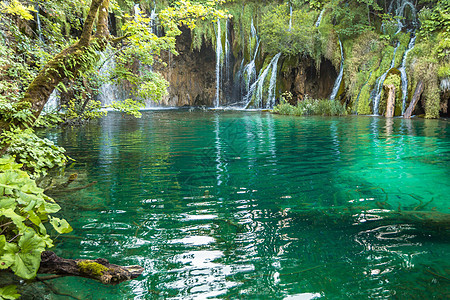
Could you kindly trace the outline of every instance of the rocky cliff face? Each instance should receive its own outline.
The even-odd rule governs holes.
[[[317,69],[315,63],[311,58],[299,58],[292,60],[287,59],[283,61],[283,65],[279,77],[280,89],[283,91],[289,91],[292,93],[294,101],[302,100],[306,96],[312,98],[321,99],[329,97],[337,76],[337,72],[331,62],[327,60],[322,61],[319,69]]]
[[[191,50],[191,46],[192,42],[190,33],[188,29],[183,29],[181,34],[177,39],[177,50],[180,55],[176,56],[166,53],[163,56],[163,61],[167,62],[167,66],[158,65],[155,70],[160,72],[170,84],[169,93],[161,102],[162,106],[212,106],[215,95],[215,51],[211,45],[203,45],[200,51]]]
[[[216,80],[215,76],[216,60],[215,50],[211,44],[203,44],[201,51],[191,50],[192,39],[188,29],[183,29],[182,34],[177,39],[177,50],[180,54],[176,56],[167,53],[163,54],[163,61],[167,62],[167,66],[157,65],[155,70],[160,72],[170,84],[169,93],[161,102],[160,106],[213,106],[216,92]],[[301,100],[307,95],[314,98],[327,98],[330,94],[337,75],[337,71],[329,60],[322,61],[318,69],[312,59],[299,56],[292,58],[285,58],[281,60],[276,89],[278,98],[281,93],[289,91],[293,94],[293,101]],[[235,97],[243,97],[232,79],[239,70],[242,58],[235,60],[233,56],[231,72],[235,74],[230,74],[229,78],[223,77],[224,81],[220,86],[224,90],[220,92],[222,104],[240,101]]]

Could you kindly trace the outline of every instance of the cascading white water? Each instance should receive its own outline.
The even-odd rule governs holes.
[[[389,7],[388,12],[388,13],[392,14],[396,17],[397,23],[397,30],[395,34],[398,34],[403,29],[405,25],[403,22],[406,20],[405,15],[405,11],[406,7],[410,7],[412,16],[413,18],[413,27],[417,27],[417,11],[414,4],[410,1],[406,0],[392,0]]]
[[[152,10],[150,14],[150,22],[149,26],[150,30],[150,33],[157,34],[156,29],[156,20],[157,16],[156,11],[156,5],[155,5]]]
[[[217,19],[217,26],[216,47],[216,95],[214,107],[217,108],[220,106],[220,89],[221,77],[220,79],[221,71],[222,51],[221,32],[220,19]]]
[[[315,24],[315,27],[319,27],[322,19],[323,17],[323,15],[325,11],[325,9],[322,9]]]
[[[256,108],[264,107],[263,102],[264,83],[270,70],[272,70],[271,77],[269,85],[268,97],[266,101],[266,108],[271,108],[275,101],[275,89],[276,85],[277,65],[279,59],[282,53],[278,53],[278,54],[274,56],[266,68],[262,71],[257,79],[252,85],[246,97],[246,101],[247,103],[246,108],[248,108],[252,102]]]
[[[282,53],[278,53],[273,59],[272,72],[270,81],[269,86],[269,93],[268,98],[266,104],[266,108],[268,109],[272,108],[275,104],[276,92],[275,94],[277,75],[278,61]]]
[[[237,96],[243,101],[236,103],[241,107],[245,107],[247,103],[247,96],[253,84],[257,78],[256,64],[255,61],[259,51],[260,41],[257,34],[256,30],[252,19],[251,28],[251,35],[248,42],[249,47],[249,51],[250,61],[246,65],[243,59],[239,70],[236,75],[235,84],[236,84],[235,89],[240,92]]]
[[[102,62],[102,65],[99,71],[100,76],[106,82],[100,86],[99,91],[97,98],[101,103],[103,107],[110,105],[112,102],[121,100],[118,96],[118,88],[117,84],[110,81],[111,75],[115,67],[115,61],[114,56],[110,51],[106,51],[99,54]]]
[[[373,114],[378,116],[379,112],[379,104],[383,87],[384,80],[386,79],[387,75],[391,69],[395,66],[395,60],[396,52],[399,46],[399,44],[398,43],[394,50],[393,56],[389,69],[384,73],[377,79],[375,88],[372,92],[373,110]]]
[[[139,3],[138,3],[134,5],[133,9],[134,11],[134,16],[136,20],[139,15],[140,15],[140,11],[141,12]]]
[[[440,84],[440,88],[444,91],[450,91],[450,77],[446,78],[445,78],[441,80]]]
[[[228,36],[229,19],[227,18],[226,22],[225,35],[225,41],[224,60],[224,65],[226,72],[227,79],[229,77],[230,61],[230,50],[231,46],[229,41]]]
[[[336,97],[340,87],[343,75],[344,61],[344,55],[342,43],[340,39],[339,38],[340,51],[341,55],[340,70],[337,78],[334,84],[332,92],[330,96],[330,100],[335,100]]]
[[[60,98],[59,93],[56,88],[54,91],[50,94],[49,98],[44,107],[42,112],[45,114],[54,112],[58,110],[60,105]]]
[[[405,52],[402,59],[401,66],[399,70],[401,74],[401,79],[402,99],[402,115],[404,114],[406,106],[406,102],[408,97],[408,80],[405,67],[407,57],[409,52],[414,48],[416,37],[414,36],[415,37],[411,37],[411,39]]]
[[[37,4],[35,5],[36,15],[36,20],[38,35],[39,39],[43,44],[44,40],[42,35],[41,18],[40,20],[39,8],[40,10],[39,4]]]

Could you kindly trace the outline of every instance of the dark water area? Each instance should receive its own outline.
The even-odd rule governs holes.
[[[450,125],[446,120],[411,120],[370,117],[289,117],[260,112],[167,111],[146,111],[139,120],[113,112],[98,122],[82,127],[47,132],[47,137],[65,147],[76,162],[66,173],[79,172],[79,186],[98,181],[93,187],[55,197],[63,208],[61,213],[75,229],[72,233],[58,237],[55,253],[66,258],[106,258],[118,265],[141,265],[146,269],[140,278],[115,286],[107,286],[84,278],[62,278],[51,281],[52,291],[46,286],[37,284],[48,299],[397,299],[449,299],[450,245],[448,226],[432,224],[417,215],[406,221],[404,215],[417,211],[448,219],[450,211]]]

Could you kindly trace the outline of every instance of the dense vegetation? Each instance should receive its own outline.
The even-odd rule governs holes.
[[[78,123],[103,115],[99,102],[94,99],[101,83],[107,81],[125,82],[133,86],[135,98],[112,104],[112,108],[140,117],[138,110],[149,95],[156,100],[165,95],[167,84],[161,75],[152,71],[151,66],[160,55],[161,51],[172,51],[175,55],[175,38],[180,34],[179,25],[194,27],[196,18],[220,18],[226,14],[217,9],[215,0],[205,3],[175,2],[159,13],[164,34],[158,36],[148,29],[149,19],[130,1],[120,2],[104,0],[82,1],[1,1],[0,46],[1,59],[0,64],[0,126],[2,158],[0,160],[0,269],[10,270],[19,277],[29,280],[36,276],[41,262],[41,252],[54,245],[46,224],[51,225],[56,234],[71,232],[71,228],[67,221],[50,215],[57,212],[61,208],[37,185],[51,170],[64,168],[68,160],[64,149],[54,145],[51,141],[37,137],[32,127],[49,126],[63,122],[70,124]],[[97,71],[105,61],[101,61],[101,52],[108,50],[116,54],[116,67],[112,78],[101,78]],[[61,106],[55,111],[40,115],[54,88],[61,94]],[[19,295],[13,285],[0,286],[0,299],[16,299]],[[117,32],[111,34],[108,27],[109,11],[122,24],[110,29]],[[67,181],[67,185],[77,177],[72,176]],[[138,69],[132,66],[138,61]]]
[[[233,54],[238,60],[248,64],[254,55],[255,41],[252,35],[252,23],[256,27],[261,43],[255,62],[258,70],[264,69],[275,54],[281,52],[285,58],[281,69],[295,68],[298,61],[290,57],[312,57],[318,69],[322,61],[330,60],[338,71],[341,60],[339,40],[343,43],[344,57],[344,77],[337,97],[348,106],[352,112],[360,114],[374,114],[373,98],[377,91],[381,94],[378,114],[383,115],[386,97],[380,77],[398,76],[402,75],[408,82],[406,91],[402,89],[401,82],[397,81],[396,115],[401,115],[404,110],[403,97],[407,106],[418,82],[423,80],[425,87],[422,97],[422,111],[426,118],[438,118],[440,113],[447,113],[450,41],[449,30],[449,2],[444,0],[428,1],[385,0],[381,1],[366,0],[328,1],[318,1],[298,0],[296,1],[265,1],[262,5],[252,1],[229,1],[225,5],[232,15]],[[210,24],[204,24],[193,31],[193,48],[199,48],[202,42],[216,41],[215,31]],[[221,41],[225,46],[225,34],[222,32]],[[322,22],[317,22],[320,16]],[[221,28],[225,27],[224,20]]]
[[[450,71],[450,3],[446,0],[420,0],[415,3],[397,0],[362,0],[222,1],[155,1],[151,1],[111,0],[73,1],[11,0],[0,3],[0,132],[1,136],[0,183],[0,269],[9,269],[22,278],[32,279],[38,271],[41,251],[52,246],[52,240],[47,230],[53,228],[56,234],[71,231],[68,222],[50,215],[59,211],[59,206],[38,187],[35,180],[47,176],[52,169],[63,168],[70,159],[65,155],[65,151],[48,140],[36,136],[34,127],[47,127],[62,123],[74,125],[104,115],[100,102],[95,100],[101,84],[113,82],[130,87],[131,98],[111,104],[111,108],[140,117],[139,110],[147,99],[160,100],[167,92],[168,83],[161,74],[153,71],[152,65],[156,62],[164,63],[161,59],[162,53],[169,52],[176,55],[176,39],[181,33],[179,26],[191,28],[193,52],[206,44],[216,46],[221,42],[226,47],[227,23],[232,37],[231,51],[236,59],[236,66],[248,64],[254,59],[255,68],[260,74],[278,53],[282,54],[284,64],[281,68],[295,67],[293,57],[309,57],[318,69],[322,61],[329,60],[338,70],[341,63],[339,41],[343,43],[344,61],[343,79],[335,101],[307,99],[297,103],[292,99],[287,99],[291,104],[282,101],[275,112],[296,115],[342,115],[347,113],[372,114],[374,110],[374,92],[378,85],[380,94],[379,113],[384,113],[385,99],[383,84],[396,86],[396,99],[405,99],[407,105],[418,83],[423,81],[422,107],[426,118],[438,118],[440,112],[447,112]],[[58,96],[60,105],[44,115],[40,114],[50,96]],[[0,298],[10,299],[17,297],[16,288],[0,286]],[[113,55],[115,59],[115,66],[111,74],[100,73],[100,69]],[[396,115],[400,115],[405,108],[401,100],[396,102]],[[217,18],[225,30],[217,39]],[[407,90],[401,88],[403,73],[409,82]],[[158,19],[151,16],[152,9],[158,10]]]

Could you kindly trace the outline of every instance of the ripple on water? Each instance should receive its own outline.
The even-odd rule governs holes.
[[[442,297],[450,298],[447,285],[450,245],[445,231],[435,231],[425,226],[380,220],[380,213],[420,210],[449,214],[450,134],[446,121],[389,119],[375,117],[303,118],[276,116],[260,112],[210,112],[148,111],[139,120],[112,113],[96,125],[72,129],[68,128],[50,137],[67,148],[70,156],[84,163],[74,166],[84,184],[98,180],[96,186],[57,198],[74,230],[69,237],[62,236],[56,250],[61,256],[86,258],[107,257],[113,263],[126,265],[139,264],[145,268],[144,276],[113,288],[79,278],[62,278],[55,281],[55,288],[83,299],[142,299],[161,298],[184,299],[227,298],[290,299],[383,299],[395,297],[402,299]]]

